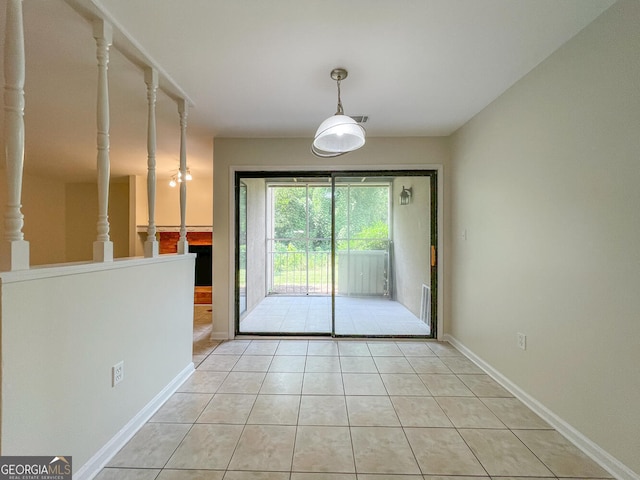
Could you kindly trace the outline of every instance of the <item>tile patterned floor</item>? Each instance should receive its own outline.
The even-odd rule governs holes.
[[[252,340],[231,341],[220,344],[199,338],[194,345],[194,360],[198,369],[100,473],[96,480],[403,480],[424,479],[479,480],[485,478],[610,478],[608,474],[447,343],[410,341]]]
[[[241,322],[240,331],[244,333],[324,333],[331,332],[331,296],[293,296],[277,295],[265,297]],[[358,297],[336,296],[336,334],[341,335],[415,335],[426,336],[430,334],[429,327],[400,303],[384,297]]]

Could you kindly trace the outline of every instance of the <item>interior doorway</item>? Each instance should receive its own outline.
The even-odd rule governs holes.
[[[430,170],[410,171],[332,172],[236,172],[235,325],[236,334],[265,335],[305,335],[433,338],[436,332],[437,270],[435,250],[437,243],[437,172]]]

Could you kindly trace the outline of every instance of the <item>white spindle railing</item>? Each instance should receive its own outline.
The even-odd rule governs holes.
[[[109,145],[109,122],[110,118],[109,109],[108,75],[109,49],[112,42],[112,29],[111,25],[102,20],[95,20],[93,32],[97,47],[98,80],[97,99],[97,160],[98,206],[97,239],[93,244],[93,261],[98,262],[113,261],[113,244],[110,240],[109,233],[108,206],[110,170]]]
[[[4,140],[5,144],[7,183],[7,202],[4,215],[5,234],[0,253],[0,270],[5,271],[29,269],[29,243],[25,241],[22,230],[24,223],[21,211],[22,182],[24,163],[24,103],[25,61],[24,32],[22,10],[22,0],[8,0],[6,7],[5,49],[4,65],[5,87],[4,92],[5,114]]]
[[[155,213],[156,189],[156,102],[158,83],[158,75],[157,70],[148,67],[145,71],[145,82],[147,86],[148,112],[148,126],[147,139],[148,161],[147,186],[148,200],[148,222],[147,237],[144,246],[144,257],[155,257],[159,255],[159,246],[156,236]]]
[[[4,213],[4,238],[0,243],[0,271],[24,270],[29,268],[29,242],[24,240],[23,228],[24,220],[21,207],[25,143],[24,107],[25,57],[22,0],[7,0],[6,9],[4,76],[5,129],[4,134],[6,159],[7,201]],[[109,234],[110,228],[108,215],[110,170],[109,143],[110,122],[108,73],[109,55],[113,34],[112,25],[98,17],[93,22],[93,35],[96,42],[96,56],[98,69],[97,88],[97,171],[98,203],[97,238],[93,245],[93,262],[113,262],[113,245]],[[149,221],[144,250],[145,257],[157,257],[159,248],[156,236],[155,213],[156,197],[156,103],[159,85],[158,70],[148,65],[144,74],[147,87],[148,109],[148,173],[147,178]],[[178,242],[178,254],[188,253],[188,246],[186,226],[186,182],[187,170],[186,147],[186,133],[189,99],[181,96],[178,101],[178,111],[180,118],[180,175],[183,180],[180,184],[180,236]],[[171,90],[180,89],[169,80]]]
[[[177,249],[179,254],[184,254],[188,253],[188,244],[186,232],[186,183],[187,185],[186,176],[187,172],[186,161],[186,135],[188,108],[185,98],[178,101],[178,110],[180,117],[180,172],[182,180],[180,184],[180,236],[178,242]]]

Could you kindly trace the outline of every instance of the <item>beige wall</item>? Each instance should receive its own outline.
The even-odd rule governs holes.
[[[65,223],[66,236],[67,240],[66,245],[66,261],[70,262],[79,261],[90,261],[92,258],[92,247],[93,243],[96,239],[96,227],[98,206],[97,193],[97,187],[95,184],[83,183],[72,183],[67,185],[66,190],[66,200]]]
[[[128,179],[110,183],[109,208],[110,236],[113,243],[114,253],[114,258],[121,258],[130,256],[129,251],[129,217],[130,213],[129,208],[129,182]]]
[[[186,220],[187,226],[206,226],[211,227],[213,215],[213,179],[210,175],[206,177],[195,175],[192,181],[187,182],[187,197]],[[180,226],[180,187],[169,187],[169,178],[158,178],[156,185],[155,226]],[[135,225],[146,227],[148,223],[148,199],[146,177],[140,176],[134,178],[136,183],[135,194]],[[144,242],[146,238],[146,229],[143,233],[138,234],[134,255],[144,255]]]
[[[213,214],[212,192],[213,186],[213,181],[212,177],[195,176],[193,180],[187,183],[187,202],[186,225],[211,226]],[[169,179],[162,178],[157,180],[156,189],[156,204],[155,221],[157,226],[180,226],[180,187],[170,187],[168,183]],[[148,225],[148,205],[146,177],[137,176],[136,181],[136,224],[144,226]]]
[[[22,212],[24,216],[24,237],[30,243],[30,266],[92,260],[92,245],[96,238],[97,208],[97,186],[93,183],[65,183],[59,179],[25,174],[23,178],[22,201]],[[114,243],[114,256],[118,258],[129,256],[130,213],[129,208],[129,179],[120,179],[110,183],[109,215],[111,239]],[[0,205],[6,205],[6,188],[0,188]],[[0,172],[0,184],[6,183],[3,168]],[[4,222],[0,220],[0,239],[4,234]]]
[[[24,216],[24,226],[23,231],[25,238],[29,243],[31,265],[37,265],[61,263],[65,261],[65,184],[58,180],[32,175],[24,175],[22,193],[22,212]],[[0,205],[3,209],[6,204],[6,188],[5,169],[0,169]],[[4,221],[0,220],[0,238],[4,238]]]
[[[22,196],[25,240],[29,241],[31,266],[39,265],[92,260],[92,245],[96,238],[97,208],[97,187],[95,183],[65,183],[54,178],[24,175]],[[147,235],[139,235],[133,250],[130,236],[134,225],[148,225],[146,177],[133,177],[114,180],[110,184],[109,207],[110,237],[114,244],[114,257],[143,256],[143,243]],[[213,214],[212,177],[201,177],[189,182],[187,196],[187,225],[211,226]],[[180,225],[179,200],[179,188],[170,188],[167,182],[159,181],[157,186],[156,225]],[[6,188],[0,188],[0,205],[6,205]],[[5,170],[0,168],[0,184],[5,184]],[[4,234],[4,222],[0,220],[0,239]],[[130,204],[129,198],[136,201]]]
[[[257,170],[266,169],[280,169],[284,170],[309,169],[336,171],[363,168],[392,168],[402,166],[421,168],[436,165],[448,166],[449,156],[448,140],[444,138],[370,138],[362,149],[339,158],[320,160],[310,153],[310,139],[214,139],[214,223],[213,230],[214,246],[213,273],[214,283],[213,302],[214,336],[220,338],[227,338],[233,335],[233,318],[231,305],[233,305],[233,290],[232,286],[233,256],[230,247],[230,235],[233,231],[233,217],[230,213],[230,185],[232,181],[230,174],[233,167]]]
[[[452,319],[449,330],[457,340],[592,441],[640,474],[640,374],[640,318],[640,218],[638,212],[640,204],[640,2],[620,1],[457,132],[452,141]],[[527,334],[527,351],[516,348],[516,331]]]
[[[66,187],[65,229],[66,245],[66,262],[85,261],[91,261],[93,256],[93,243],[96,239],[97,233],[96,229],[98,210],[98,200],[97,185],[93,183],[68,183]],[[124,179],[110,183],[108,216],[110,225],[110,237],[113,244],[115,258],[129,257],[129,222],[129,179]]]

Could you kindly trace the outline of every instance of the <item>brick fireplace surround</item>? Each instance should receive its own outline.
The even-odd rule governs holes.
[[[159,228],[159,254],[177,253],[177,244],[179,237],[179,231],[164,231]],[[200,246],[212,245],[212,232],[209,227],[208,231],[203,230],[187,231],[187,240],[189,245]],[[212,286],[195,286],[194,304],[211,304],[212,300]]]

